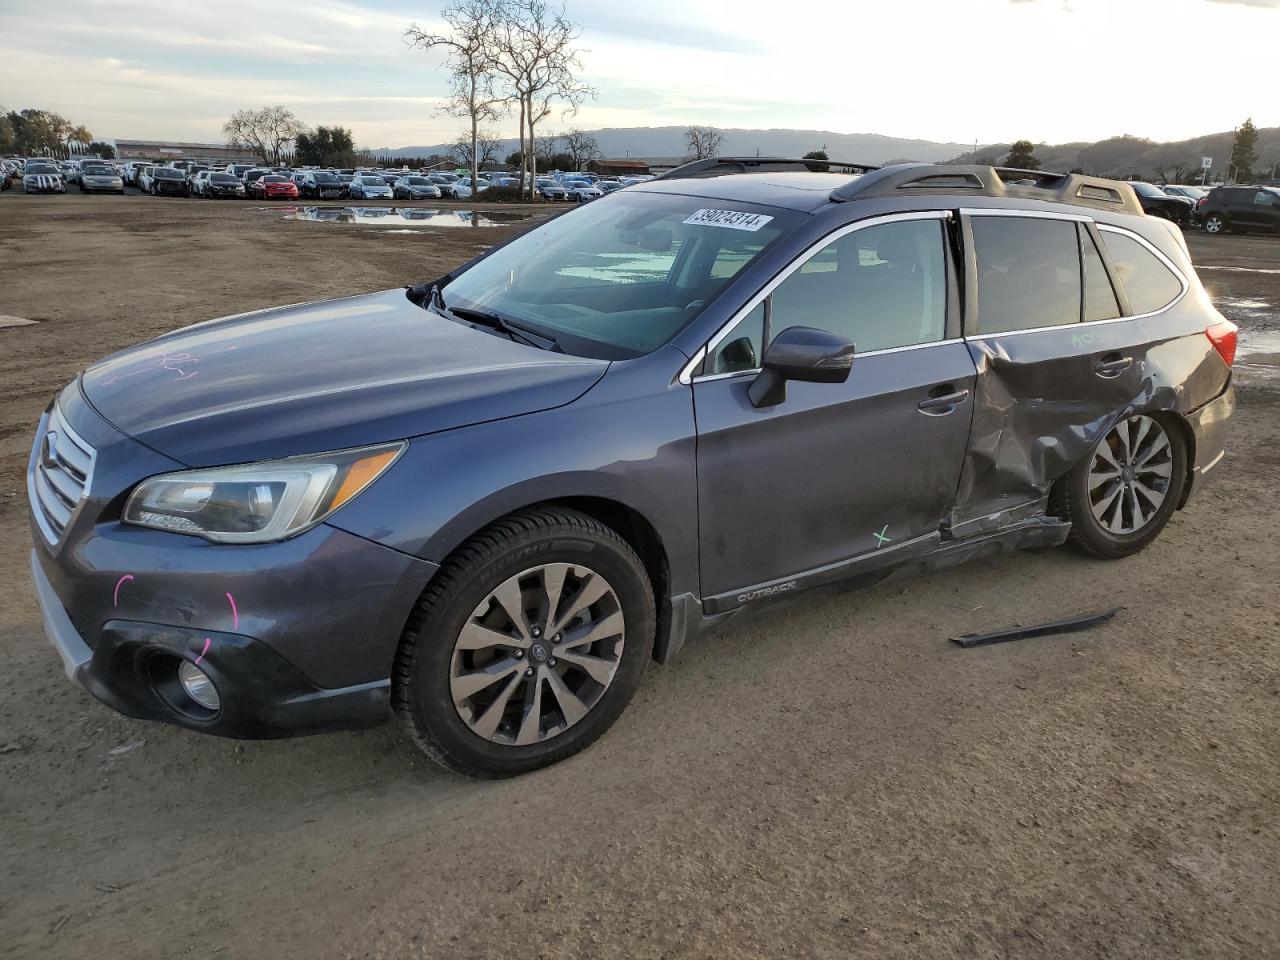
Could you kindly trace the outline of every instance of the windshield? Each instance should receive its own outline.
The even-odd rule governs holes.
[[[115,176],[115,171],[103,165],[91,165],[84,167],[82,171],[85,176]]]
[[[225,173],[213,173],[209,178],[212,182],[219,183],[238,183],[238,181],[233,175]]]
[[[333,173],[315,173],[313,176],[314,181],[319,184],[330,184],[339,182],[337,178]]]
[[[657,349],[697,316],[744,267],[802,217],[798,214],[731,201],[630,191],[608,196],[531,231],[485,258],[451,282],[442,290],[449,309],[493,312],[517,324],[555,337],[567,352],[610,359],[638,356]]]
[[[59,170],[51,164],[36,164],[28,163],[25,168],[25,174],[30,175],[52,174],[55,175],[59,174]]]
[[[409,185],[432,185],[431,182],[421,177],[406,177],[402,179]]]
[[[261,178],[265,183],[283,183],[290,182],[286,177],[275,175],[268,175]]]
[[[369,186],[385,186],[386,184],[384,180],[379,177],[373,176],[366,176],[361,178],[362,185]]]
[[[1137,194],[1144,197],[1153,198],[1167,196],[1163,191],[1151,184],[1142,182],[1133,182],[1131,185]]]
[[[163,179],[185,179],[184,173],[180,170],[169,168],[156,168],[153,173],[156,178]]]

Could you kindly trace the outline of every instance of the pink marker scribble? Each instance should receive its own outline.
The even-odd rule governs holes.
[[[204,638],[204,646],[201,653],[194,662],[197,667],[202,661],[205,655],[208,651],[211,645],[211,641],[210,638]]]
[[[234,599],[231,593],[227,592],[225,595],[227,598],[231,607],[233,618],[233,630],[238,630],[238,610]]]
[[[113,606],[118,607],[120,587],[127,581],[132,581],[135,579],[133,575],[126,574],[120,578],[115,586],[113,593]]]

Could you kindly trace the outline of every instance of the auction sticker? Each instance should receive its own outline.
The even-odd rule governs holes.
[[[706,225],[755,232],[771,221],[774,217],[763,215],[730,210],[708,209],[699,209],[683,221],[684,224]]]

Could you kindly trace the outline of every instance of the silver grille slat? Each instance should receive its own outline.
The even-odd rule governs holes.
[[[33,469],[29,477],[29,495],[37,524],[48,541],[56,545],[84,499],[91,481],[96,452],[67,424],[56,404],[43,433],[38,436]],[[50,433],[56,434],[51,444],[45,444]]]

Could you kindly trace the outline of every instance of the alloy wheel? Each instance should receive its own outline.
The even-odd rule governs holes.
[[[1104,529],[1115,535],[1129,535],[1137,533],[1153,520],[1169,495],[1173,464],[1173,451],[1169,437],[1160,423],[1150,416],[1137,415],[1117,423],[1095,448],[1088,476],[1088,494],[1093,515]]]
[[[1213,215],[1206,219],[1204,226],[1206,232],[1212,234],[1216,234],[1222,231],[1224,224],[1223,220],[1218,215]]]
[[[460,717],[473,732],[491,742],[511,746],[537,745],[559,735],[587,716],[609,687],[621,661],[624,644],[624,617],[617,594],[603,577],[582,564],[548,563],[512,576],[490,592],[471,614],[455,641],[449,676],[450,696]]]

